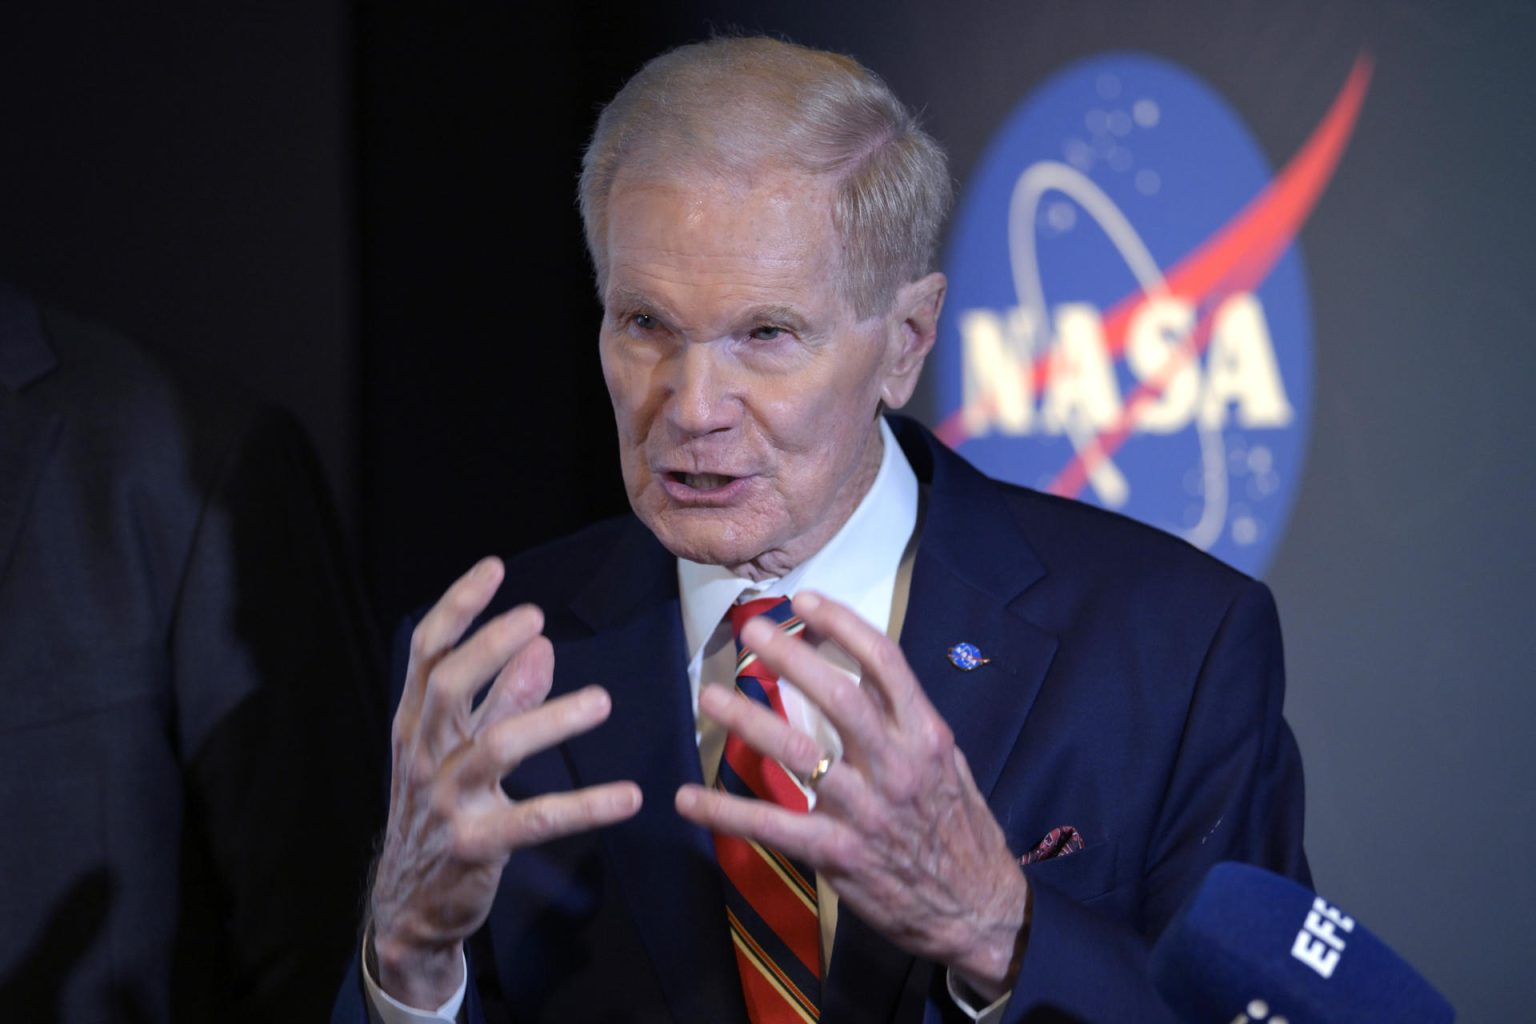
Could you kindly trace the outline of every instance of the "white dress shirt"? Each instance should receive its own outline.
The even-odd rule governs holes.
[[[782,578],[757,581],[734,575],[727,568],[679,559],[677,570],[685,640],[690,656],[688,668],[704,781],[712,784],[726,739],[722,726],[698,716],[698,697],[702,684],[732,685],[736,655],[726,613],[737,600],[789,596],[809,589],[847,605],[878,630],[894,632],[891,621],[902,560],[916,528],[919,502],[919,482],[890,430],[882,418],[883,458],[873,483],[846,523],[821,549]],[[453,998],[432,1013],[407,1008],[378,988],[364,959],[364,977],[374,1024],[453,1024],[467,991],[467,978]],[[787,680],[779,683],[788,722],[813,737],[830,756],[841,754],[841,741],[826,717]],[[823,956],[829,956],[836,922],[837,895],[818,878]],[[964,997],[951,974],[948,988],[960,1009],[984,1024],[1002,1014],[1008,996],[978,1012]],[[817,648],[822,657],[858,679],[859,665],[835,644],[826,640]],[[807,792],[814,807],[815,793]]]

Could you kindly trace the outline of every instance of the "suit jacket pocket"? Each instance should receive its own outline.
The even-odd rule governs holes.
[[[1117,884],[1117,843],[1113,841],[1094,843],[1090,840],[1082,849],[1074,853],[1059,856],[1025,867],[1025,874],[1030,883],[1048,886],[1076,902],[1083,903],[1112,890]]]

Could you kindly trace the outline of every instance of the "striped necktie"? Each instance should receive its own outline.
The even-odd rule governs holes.
[[[815,874],[782,854],[745,838],[715,833],[715,849],[724,875],[729,928],[735,951],[749,1017],[753,1024],[797,1024],[819,1020],[821,962]],[[801,813],[808,811],[807,797],[779,762],[759,755],[732,733],[727,738],[715,787],[734,795],[764,799]],[[804,623],[793,615],[788,598],[765,598],[734,605],[728,613],[737,650],[736,685],[738,692],[786,718],[777,678],[740,640],[741,627],[754,616],[768,616],[791,636],[804,630]]]

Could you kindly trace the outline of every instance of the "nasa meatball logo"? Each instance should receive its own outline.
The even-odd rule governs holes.
[[[1302,470],[1311,408],[1312,336],[1307,279],[1296,237],[1343,156],[1368,87],[1370,60],[1360,57],[1308,138],[1278,171],[1273,170],[1239,117],[1214,90],[1177,65],[1144,55],[1114,54],[1077,62],[1025,99],[1000,129],[967,188],[947,254],[949,321],[936,370],[940,438],[991,475],[1117,510],[1176,534],[1252,575],[1262,572],[1282,532]]]

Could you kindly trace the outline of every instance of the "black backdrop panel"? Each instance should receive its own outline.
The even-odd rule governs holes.
[[[124,5],[77,0],[14,0],[0,6],[0,274],[142,341],[194,354],[297,412],[312,432],[345,510],[351,510],[355,478],[351,140],[350,117],[351,36],[347,11],[342,4],[294,2],[234,7],[173,0]]]
[[[612,424],[595,351],[598,312],[574,200],[581,148],[595,109],[663,39],[635,18],[575,10],[539,19],[511,4],[367,6],[360,14],[361,210],[365,547],[382,614],[389,620],[430,597],[482,554],[507,554],[627,508],[618,476]]]

